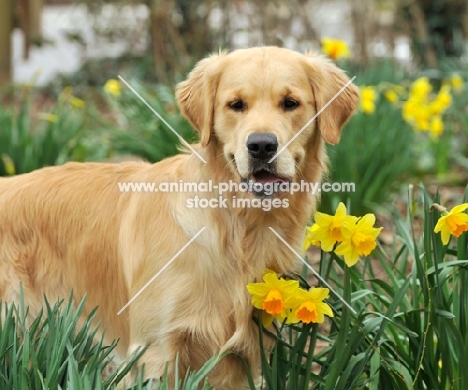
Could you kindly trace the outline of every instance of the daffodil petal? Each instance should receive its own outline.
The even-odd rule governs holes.
[[[267,328],[267,327],[271,326],[272,323],[275,317],[271,315],[266,312],[263,311],[261,312],[262,320],[263,327]]]
[[[333,317],[334,315],[332,310],[330,306],[326,303],[322,302],[318,302],[317,304],[316,302],[317,310],[320,312],[330,317]]]
[[[357,222],[358,228],[358,229],[362,229],[366,227],[373,227],[373,224],[374,226],[376,220],[375,215],[371,214],[366,214]]]
[[[336,248],[335,253],[344,257],[345,263],[346,263],[348,267],[350,267],[354,265],[358,262],[359,258],[359,254],[351,244],[349,240],[345,241],[344,241]]]
[[[333,216],[328,215],[320,212],[316,212],[314,216],[315,224],[322,227],[330,224],[332,221]]]
[[[468,203],[463,203],[465,204],[458,205],[452,208],[452,211],[451,209],[450,214],[461,213],[468,209]]]
[[[346,206],[341,202],[340,201],[336,209],[335,216],[346,216],[347,212]]]
[[[250,283],[246,286],[248,291],[251,295],[262,296],[266,296],[271,289],[271,287],[270,287],[264,283]]]
[[[447,225],[446,227],[445,225],[444,225],[441,231],[441,236],[442,242],[445,246],[446,245],[449,243],[451,234],[451,232]]]
[[[445,222],[446,216],[441,216],[443,217],[440,217],[434,229],[435,234],[436,233],[441,232],[441,231],[443,227]]]
[[[329,289],[327,288],[313,287],[315,288],[311,288],[307,293],[307,296],[311,299],[315,301],[322,301],[328,297],[329,295]]]

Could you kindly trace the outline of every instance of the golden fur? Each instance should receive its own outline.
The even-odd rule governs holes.
[[[87,294],[87,312],[99,304],[98,316],[105,326],[107,340],[120,338],[117,351],[122,358],[139,346],[150,344],[142,359],[148,376],[161,376],[167,361],[172,371],[177,352],[182,374],[189,366],[195,370],[218,351],[231,350],[244,357],[254,373],[259,368],[258,330],[252,318],[252,308],[246,288],[247,283],[260,279],[266,267],[281,272],[293,271],[298,265],[294,255],[269,229],[270,225],[293,247],[301,251],[305,227],[315,206],[315,197],[306,193],[274,195],[289,199],[289,208],[280,207],[267,212],[257,208],[186,208],[186,201],[195,193],[123,193],[118,190],[118,182],[218,182],[239,181],[248,174],[249,159],[245,142],[251,132],[270,132],[277,136],[280,147],[290,140],[349,79],[329,60],[313,54],[302,54],[274,47],[262,47],[218,54],[202,60],[177,89],[177,99],[182,112],[200,133],[200,143],[193,147],[207,160],[206,165],[193,154],[182,154],[155,164],[132,162],[117,164],[91,163],[70,163],[0,180],[0,297],[6,301],[17,301],[21,281],[26,301],[33,315],[43,306],[43,292],[50,301],[67,297],[72,289],[76,300]],[[277,159],[278,174],[293,181],[320,182],[326,167],[326,155],[323,140],[334,144],[339,141],[341,129],[356,107],[358,99],[357,88],[351,84]],[[220,363],[210,376],[210,382],[218,390],[238,390],[246,387],[241,360],[235,355],[231,355]],[[207,228],[175,260],[120,316],[116,313],[203,227]],[[286,111],[279,103],[285,96],[292,96],[301,103],[295,110]],[[233,111],[229,105],[232,99],[241,99],[248,104],[242,112]],[[254,197],[244,193],[228,193],[227,197]],[[218,198],[218,193],[197,195]]]

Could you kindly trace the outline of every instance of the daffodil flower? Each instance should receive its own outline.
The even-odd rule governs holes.
[[[454,90],[458,93],[462,90],[464,85],[464,81],[462,77],[458,74],[453,74],[450,79],[450,83]]]
[[[319,228],[320,227],[316,224],[313,225],[307,228],[306,232],[306,236],[303,245],[303,252],[305,253],[311,245],[317,246],[320,247],[320,241],[318,241],[314,239],[314,234]]]
[[[390,89],[384,92],[384,94],[386,100],[393,104],[399,101],[399,97],[396,91],[392,89]]]
[[[440,116],[434,116],[429,124],[429,130],[433,139],[437,139],[442,133],[444,129],[444,125],[442,120]]]
[[[446,86],[445,86],[440,89],[440,90],[436,98],[431,104],[432,109],[434,114],[439,114],[443,112],[448,108],[449,108],[452,103],[452,96],[450,93],[450,87]]]
[[[311,241],[320,242],[322,250],[329,252],[333,250],[334,245],[338,242],[343,240],[342,230],[346,222],[352,224],[357,221],[357,217],[347,215],[347,211],[345,206],[341,201],[337,208],[334,216],[328,215],[320,212],[316,212],[314,217],[315,223],[310,230],[310,234],[309,238]]]
[[[55,114],[47,113],[45,112],[41,112],[37,114],[37,116],[39,119],[47,121],[51,123],[57,123],[59,119],[57,115]]]
[[[355,265],[358,261],[360,256],[368,256],[375,248],[377,246],[376,239],[382,228],[374,228],[375,220],[375,216],[372,214],[367,214],[356,223],[346,223],[342,230],[342,233],[344,238],[335,251],[336,254],[343,256],[348,267]]]
[[[377,94],[374,86],[368,86],[366,87],[362,87],[360,88],[361,108],[365,114],[372,114],[375,110],[375,102],[377,98]]]
[[[290,312],[289,300],[296,294],[299,288],[299,282],[295,280],[287,280],[280,278],[274,273],[268,272],[263,277],[264,282],[254,283],[250,283],[246,286],[248,291],[252,296],[252,303],[255,308],[263,310],[268,314],[266,324],[264,320],[264,325],[267,325],[275,318],[282,320],[287,317]]]
[[[426,99],[432,90],[432,86],[429,81],[427,77],[421,77],[417,79],[411,84],[410,91],[410,97],[414,99],[422,100]]]
[[[350,52],[348,46],[345,41],[328,38],[324,38],[321,40],[322,46],[322,52],[334,60],[341,58],[350,58]]]
[[[300,321],[304,323],[324,323],[325,314],[330,317],[334,316],[332,309],[327,303],[323,302],[329,295],[329,289],[315,287],[308,290],[299,289],[295,295],[291,299],[289,303],[294,306],[291,312],[288,316],[286,323],[290,324],[299,322]]]
[[[81,99],[74,96],[71,96],[69,102],[72,106],[79,109],[84,108],[86,104],[84,100]]]
[[[402,109],[403,116],[404,120],[413,126],[417,130],[421,131],[425,131],[429,130],[430,124],[431,114],[431,107],[426,101],[422,101],[412,97],[404,103]]]
[[[10,156],[5,153],[4,152],[1,156],[1,158],[3,162],[4,168],[7,175],[11,176],[15,175],[16,171],[14,162],[11,158]]]
[[[402,109],[403,119],[407,122],[416,130],[429,132],[432,139],[437,140],[444,130],[444,123],[441,115],[452,105],[451,85],[443,85],[436,96],[431,101],[431,95],[432,87],[427,77],[421,77],[413,82],[411,86],[408,100],[403,103]]]
[[[115,97],[119,97],[121,94],[121,85],[119,81],[115,79],[110,79],[105,83],[104,87],[104,91],[110,95]]]
[[[73,92],[73,87],[70,86],[66,86],[62,91],[60,94],[59,99],[62,100],[66,101],[67,100],[72,96]]]
[[[464,232],[468,231],[468,215],[465,211],[468,207],[468,203],[463,203],[463,204],[453,207],[450,212],[443,208],[439,205],[433,205],[437,208],[442,211],[442,215],[438,221],[434,229],[434,232],[437,233],[441,232],[441,238],[444,245],[448,244],[450,240],[450,236],[452,235],[458,238]]]

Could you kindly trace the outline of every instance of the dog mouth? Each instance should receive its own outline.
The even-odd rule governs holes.
[[[288,192],[293,179],[277,173],[276,165],[274,162],[273,164],[249,162],[249,171],[245,176],[240,174],[235,157],[233,154],[230,160],[233,164],[235,169],[240,175],[241,182],[245,191],[250,193],[259,198],[266,198],[275,196],[276,193],[281,192]]]
[[[255,182],[258,183],[265,184],[272,183],[270,184],[279,183],[289,183],[289,180],[279,176],[272,172],[268,170],[264,169],[261,169],[256,172],[252,174],[250,180]]]
[[[288,191],[291,180],[287,178],[283,177],[279,175],[273,170],[262,168],[253,172],[246,178],[242,178],[241,182],[246,184],[248,187],[248,192],[252,193],[255,196],[261,198],[266,198],[274,196],[277,193],[283,191]]]

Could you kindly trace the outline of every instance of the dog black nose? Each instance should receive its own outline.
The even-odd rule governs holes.
[[[272,158],[275,154],[277,150],[278,146],[278,141],[276,135],[269,133],[253,133],[248,136],[247,143],[248,152],[251,157],[256,158],[264,159],[268,158]]]

